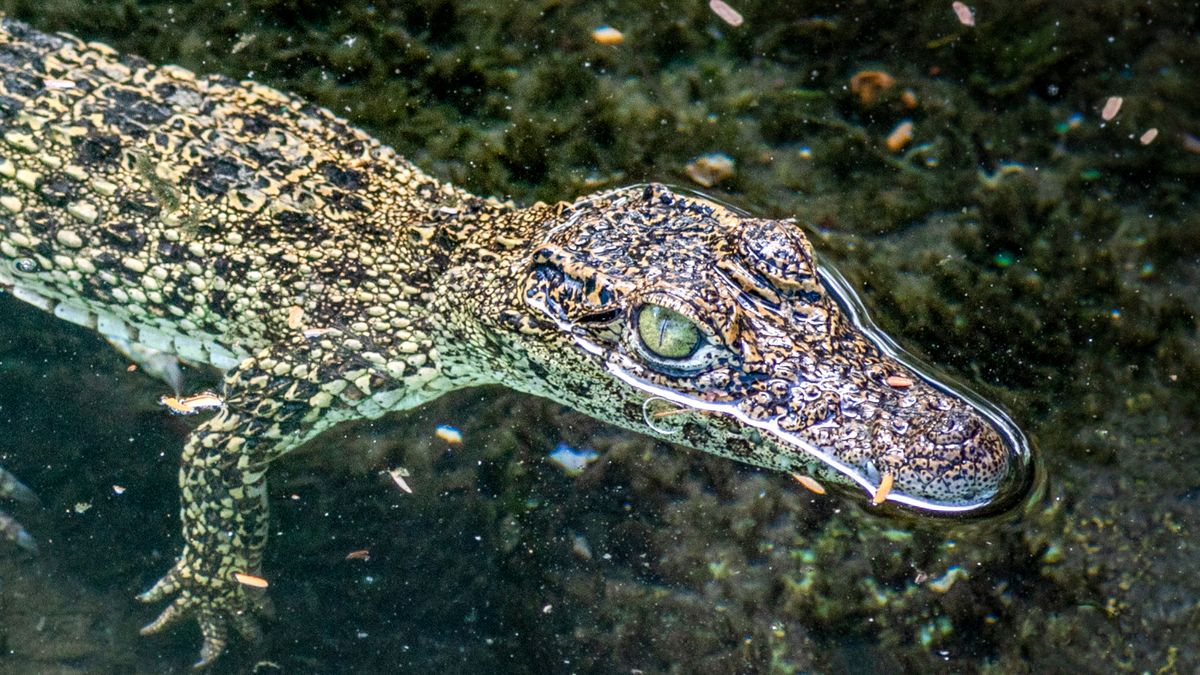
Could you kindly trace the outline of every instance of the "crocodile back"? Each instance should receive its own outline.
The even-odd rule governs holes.
[[[107,336],[222,367],[230,367],[251,349],[279,339],[303,318],[304,325],[340,325],[373,314],[371,307],[406,294],[417,298],[428,279],[428,247],[434,231],[420,225],[474,197],[427,176],[392,151],[322,108],[262,85],[217,75],[199,76],[176,66],[159,67],[100,44],[35,31],[19,22],[0,17],[0,289]],[[383,317],[407,325],[417,318],[397,315],[392,301]]]

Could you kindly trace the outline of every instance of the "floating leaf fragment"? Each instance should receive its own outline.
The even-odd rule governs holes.
[[[951,6],[959,22],[964,26],[973,27],[976,22],[973,10],[964,3],[956,0]]]
[[[401,467],[390,469],[387,471],[394,483],[403,491],[409,494],[413,494],[413,490],[407,483],[405,479],[409,474],[408,470]]]
[[[435,436],[447,443],[454,445],[460,445],[463,441],[463,437],[461,432],[455,427],[447,425],[439,425],[435,431]]]
[[[880,505],[885,501],[893,488],[894,478],[892,473],[888,472],[883,474],[881,481],[872,498],[872,505]]]
[[[599,454],[589,449],[573,449],[565,443],[559,443],[555,450],[548,455],[551,462],[558,467],[568,476],[576,477],[582,474],[587,466],[599,458]]]
[[[739,27],[744,21],[743,16],[729,5],[722,0],[710,0],[709,5],[710,9],[720,18],[732,27]]]
[[[621,44],[624,40],[623,34],[618,30],[605,24],[592,31],[591,36],[596,43],[603,45],[613,46]]]
[[[969,574],[960,566],[955,565],[948,568],[942,576],[927,583],[927,587],[938,593],[947,593],[955,583],[960,579],[965,579],[969,578]]]
[[[303,327],[304,311],[300,306],[293,306],[288,309],[287,324],[288,328],[294,330],[298,330]]]
[[[871,70],[864,70],[858,72],[850,78],[850,91],[859,96],[860,102],[863,106],[870,106],[875,102],[879,95],[895,85],[895,79],[889,74],[883,71]]]
[[[203,410],[218,409],[224,406],[223,399],[211,391],[205,391],[195,395],[178,398],[171,396],[163,396],[159,399],[159,403],[165,406],[174,413],[182,415],[191,415]]]
[[[585,560],[592,560],[593,554],[590,545],[585,536],[576,533],[573,538],[572,552],[578,557]]]
[[[734,175],[735,171],[735,164],[733,159],[722,153],[711,153],[696,158],[685,167],[685,172],[689,178],[698,184],[707,188],[712,187]]]
[[[914,136],[914,124],[909,120],[904,120],[897,125],[886,138],[885,144],[889,151],[895,153],[902,149],[910,143]]]
[[[354,560],[369,561],[370,557],[370,553],[368,549],[361,549],[359,550],[351,551],[345,556],[344,560]]]
[[[230,49],[230,54],[236,54],[244,49],[257,38],[257,35],[253,33],[249,33],[241,36],[234,45]]]
[[[792,473],[791,476],[805,488],[818,495],[824,495],[826,492],[825,488],[815,479],[807,475],[796,473]]]
[[[1115,118],[1121,109],[1123,102],[1123,98],[1118,96],[1112,96],[1107,99],[1101,112],[1101,116],[1104,121],[1109,121]]]
[[[239,572],[235,572],[233,576],[240,583],[249,587],[263,589],[267,588],[269,586],[269,582],[265,579],[261,577]]]

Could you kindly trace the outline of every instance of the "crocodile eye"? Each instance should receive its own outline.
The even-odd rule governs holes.
[[[692,355],[701,342],[701,333],[695,324],[679,313],[660,305],[646,304],[638,311],[637,322],[638,334],[644,346],[653,354],[662,358],[673,359],[681,359]]]

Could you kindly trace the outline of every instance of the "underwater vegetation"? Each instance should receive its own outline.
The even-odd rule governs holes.
[[[812,493],[786,475],[763,472],[619,431],[552,404],[495,388],[459,392],[414,412],[341,428],[278,464],[271,486],[274,527],[268,560],[276,613],[290,623],[218,667],[229,672],[762,672],[1193,672],[1199,667],[1200,391],[1200,151],[1199,10],[1195,2],[969,2],[970,23],[952,2],[728,2],[743,21],[737,26],[702,1],[637,2],[100,2],[5,0],[0,9],[43,30],[64,30],[158,62],[261,81],[309,98],[363,127],[439,178],[522,203],[567,199],[598,188],[651,180],[695,187],[763,217],[796,217],[820,251],[850,279],[882,328],[909,349],[1009,409],[1041,451],[1045,487],[1021,510],[983,522],[935,522],[877,514],[864,504]],[[17,672],[184,672],[193,657],[193,633],[148,642],[135,635],[152,613],[131,601],[177,546],[174,449],[193,423],[157,405],[165,387],[137,372],[94,336],[4,298],[0,303],[0,414],[11,434],[0,443],[0,461],[40,494],[42,507],[6,505],[39,541],[40,555],[0,547],[0,668]],[[549,459],[559,447],[597,453],[572,477]],[[212,384],[210,373],[190,372],[190,391]]]

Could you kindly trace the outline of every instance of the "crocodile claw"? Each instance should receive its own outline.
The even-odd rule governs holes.
[[[9,498],[28,504],[38,504],[39,500],[35,493],[29,488],[22,483],[10,472],[0,467],[0,497]]]
[[[0,536],[14,542],[19,546],[33,553],[38,553],[38,548],[34,539],[19,522],[5,512],[0,511]],[[39,500],[34,492],[22,483],[11,473],[0,466],[0,498],[6,498],[29,504],[38,504]]]
[[[26,531],[22,525],[11,516],[0,510],[0,536],[14,542],[22,548],[33,553],[38,553],[38,548],[36,542],[32,536]]]
[[[139,601],[147,603],[158,601],[172,595],[176,596],[157,618],[139,630],[142,635],[156,634],[192,615],[197,619],[203,639],[199,658],[192,666],[196,669],[202,669],[214,662],[223,652],[228,642],[229,629],[231,625],[246,639],[257,642],[261,637],[261,631],[251,614],[262,607],[265,597],[253,598],[251,591],[235,581],[202,576],[191,572],[186,556],[148,590],[136,597]]]

